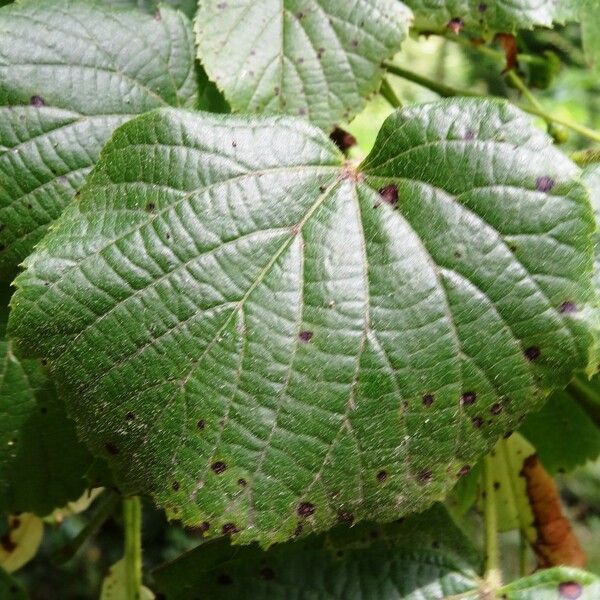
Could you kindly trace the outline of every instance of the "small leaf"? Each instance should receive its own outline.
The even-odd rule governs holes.
[[[460,20],[467,29],[485,33],[502,32],[513,32],[519,29],[530,29],[536,26],[550,27],[556,22],[563,23],[567,20],[578,20],[580,4],[586,0],[437,0],[403,0],[413,10],[415,17],[415,28],[424,31],[441,31],[451,26],[453,22]]]
[[[100,600],[121,600],[127,597],[127,580],[125,559],[118,560],[118,562],[111,566],[109,572],[103,581]],[[156,597],[151,590],[143,585],[137,600],[152,600]]]
[[[312,0],[308,2],[293,0],[237,0],[233,2],[211,0],[200,3],[195,22],[199,56],[209,76],[223,92],[234,110],[253,113],[301,115],[325,129],[330,129],[341,121],[348,121],[364,107],[368,96],[377,91],[383,74],[381,62],[398,52],[413,16],[399,0]]]
[[[137,114],[162,106],[194,106],[198,88],[194,68],[194,50],[190,23],[182,14],[166,7],[161,8],[161,19],[132,10],[121,10],[79,0],[25,0],[0,10],[0,177],[3,183],[0,192],[0,278],[8,279],[72,198],[96,160],[102,147],[116,127]]]
[[[537,408],[554,385],[565,385],[574,371],[586,369],[593,340],[590,305],[596,301],[591,285],[593,216],[577,170],[523,114],[503,103],[470,99],[439,102],[400,111],[386,121],[370,156],[360,167],[347,162],[324,133],[296,118],[250,119],[162,109],[124,125],[112,138],[80,196],[28,261],[28,270],[18,278],[11,319],[14,341],[25,354],[46,357],[86,441],[113,465],[119,483],[127,493],[150,493],[169,515],[193,526],[208,524],[209,535],[234,534],[239,542],[258,540],[265,545],[336,524],[340,512],[384,522],[421,509],[444,495],[503,433],[515,429],[523,415]],[[581,308],[573,312],[559,311],[567,298]]]
[[[43,535],[43,523],[41,519],[33,514],[23,513],[13,516],[8,517],[8,529],[4,535],[0,538],[0,568],[5,570],[6,572],[11,573],[19,569],[31,560],[35,555],[41,543]]]
[[[157,588],[168,600],[189,599],[201,590],[203,596],[216,600],[242,597],[251,600],[282,600],[290,597],[291,590],[303,590],[307,597],[346,600],[378,600],[384,598],[437,600],[466,592],[476,586],[477,578],[469,563],[475,552],[439,504],[426,513],[409,518],[405,523],[381,528],[365,524],[354,528],[341,527],[332,531],[328,537],[320,536],[276,547],[265,553],[255,546],[240,549],[230,547],[226,540],[202,545],[154,572]]]

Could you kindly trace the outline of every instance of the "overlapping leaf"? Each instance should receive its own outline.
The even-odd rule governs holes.
[[[162,106],[193,106],[198,89],[194,67],[194,52],[190,23],[181,13],[164,7],[154,16],[136,10],[121,10],[85,0],[26,0],[0,9],[0,179],[0,277],[8,278],[41,238],[52,221],[58,217],[82,183],[114,129],[134,115]]]
[[[394,524],[383,529],[365,524],[351,529],[339,528],[326,536],[311,537],[305,541],[286,544],[265,552],[254,546],[242,549],[233,548],[225,541],[203,545],[155,571],[158,589],[169,600],[187,600],[206,596],[215,599],[242,597],[252,600],[289,598],[292,590],[297,590],[304,597],[313,599],[374,600],[384,598],[436,600],[467,592],[477,586],[477,576],[473,566],[477,563],[474,550],[439,505],[421,515],[413,517],[400,525]]]
[[[382,75],[381,62],[398,51],[412,18],[410,11],[398,0],[237,0],[231,1],[209,0],[200,2],[195,24],[200,58],[210,77],[224,93],[234,110],[253,113],[301,115],[325,129],[352,117],[364,107],[366,97],[377,91]]]
[[[360,167],[348,164],[320,130],[293,118],[246,119],[161,109],[122,126],[107,146],[78,203],[71,206],[30,259],[13,301],[12,331],[22,352],[46,358],[66,393],[81,432],[95,451],[109,457],[125,490],[150,492],[169,514],[216,534],[236,533],[239,541],[275,542],[305,531],[327,529],[342,516],[387,520],[422,508],[441,496],[495,440],[541,403],[546,392],[587,366],[592,336],[587,318],[595,298],[591,284],[593,215],[578,171],[523,114],[503,103],[477,100],[445,101],[404,110],[388,118],[370,155]]]
[[[463,27],[483,32],[510,32],[520,29],[530,29],[535,26],[551,26],[556,22],[562,23],[566,20],[578,19],[583,3],[588,0],[405,0],[405,4],[413,10],[415,17],[415,27],[420,30],[437,31],[450,27],[459,29]]]
[[[92,457],[77,439],[73,422],[67,418],[64,406],[57,397],[53,386],[38,360],[20,360],[15,357],[11,345],[5,338],[5,327],[9,290],[4,285],[0,289],[0,486],[0,513],[29,511],[44,516],[54,509],[78,497],[86,486],[84,476]]]

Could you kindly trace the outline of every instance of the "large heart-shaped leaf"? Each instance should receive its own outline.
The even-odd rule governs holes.
[[[25,0],[0,10],[0,227],[0,277],[7,278],[43,236],[49,225],[61,212],[81,185],[114,129],[134,115],[162,106],[193,106],[198,89],[194,67],[194,52],[190,22],[179,12],[163,7],[156,17],[136,10],[122,10],[80,0]]]
[[[592,338],[587,306],[595,300],[591,284],[593,214],[578,171],[522,113],[501,102],[464,99],[401,110],[386,121],[370,156],[360,167],[347,162],[323,133],[302,121],[287,118],[247,119],[164,109],[136,119],[116,132],[81,194],[27,262],[13,300],[12,333],[23,352],[46,358],[70,400],[70,408],[90,446],[110,458],[126,491],[148,491],[174,517],[217,533],[238,532],[238,540],[283,541],[301,530],[329,528],[342,514],[386,520],[423,508],[444,494],[490,444],[541,403],[547,391],[587,366]]]
[[[492,32],[505,31],[513,31],[524,28],[529,29],[535,26],[550,26],[554,23],[578,18],[581,5],[588,0],[403,0],[414,11],[416,28],[424,30],[442,30],[448,27],[466,27],[472,29]]]
[[[231,1],[208,0],[200,2],[195,23],[200,58],[210,77],[224,93],[234,110],[255,113],[302,115],[326,130],[342,120],[348,120],[364,107],[366,97],[377,90],[383,74],[380,63],[398,51],[412,19],[410,11],[398,0],[237,0]]]
[[[55,508],[77,498],[86,486],[84,475],[92,458],[87,450],[77,439],[73,422],[67,418],[64,405],[57,397],[53,386],[39,361],[35,360],[20,360],[15,357],[10,344],[5,338],[5,326],[8,313],[6,304],[10,295],[7,286],[0,287],[0,512],[33,512],[43,517]]]

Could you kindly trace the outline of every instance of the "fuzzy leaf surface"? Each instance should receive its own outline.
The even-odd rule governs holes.
[[[358,167],[348,164],[324,133],[299,119],[245,118],[162,109],[122,126],[108,145],[81,195],[30,258],[12,302],[11,329],[20,352],[46,358],[85,439],[96,452],[109,458],[125,491],[148,492],[173,516],[191,525],[208,524],[210,534],[235,533],[239,542],[288,540],[295,532],[328,529],[344,514],[385,521],[423,508],[443,495],[492,443],[538,405],[555,385],[565,385],[574,370],[586,369],[593,337],[588,319],[595,297],[591,283],[593,214],[579,172],[521,112],[502,102],[454,99],[402,110],[387,119],[370,156]]]

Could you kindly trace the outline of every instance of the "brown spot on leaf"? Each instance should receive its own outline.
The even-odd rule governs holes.
[[[524,352],[524,356],[530,361],[535,361],[540,356],[541,352],[538,346],[530,346],[530,347],[526,348]]]
[[[471,130],[467,130],[464,135],[464,137],[463,139],[467,141],[472,140],[474,140],[476,136],[475,131]]]
[[[200,431],[201,430],[205,429],[206,423],[204,419],[201,419],[197,421],[197,427]]]
[[[39,108],[45,106],[45,101],[42,97],[38,95],[35,95],[31,97],[30,102],[31,106]]]
[[[148,203],[145,208],[146,211],[149,212],[154,212],[156,208],[156,205],[153,203]]]
[[[563,314],[568,314],[577,312],[577,307],[575,303],[576,302],[571,301],[567,300],[569,301],[565,301],[560,305],[559,310],[559,312]]]
[[[376,477],[379,482],[382,482],[386,480],[388,476],[387,472],[385,470],[381,470],[377,473]]]
[[[341,151],[345,153],[357,143],[356,138],[350,133],[339,127],[335,127],[333,131],[330,134],[330,138]]]
[[[464,27],[464,23],[462,19],[460,18],[453,18],[448,22],[447,27],[451,31],[455,34],[459,34],[463,27]]]
[[[477,429],[482,427],[484,421],[483,420],[480,416],[476,416],[472,418],[472,423],[473,427],[477,428]]]
[[[247,486],[247,482],[244,478],[240,478],[237,483],[242,487],[246,487]]]
[[[180,485],[178,481],[174,481],[172,484],[172,488],[174,491],[178,491],[180,489]]]
[[[475,403],[477,398],[476,392],[472,391],[467,391],[462,394],[461,399],[461,403],[463,406],[467,406],[471,405]]]
[[[399,196],[398,191],[397,185],[393,184],[389,184],[379,189],[378,191],[383,200],[388,204],[394,207],[397,205]]]
[[[136,416],[135,413],[134,413],[130,411],[130,412],[127,413],[125,417],[127,421],[131,421],[135,420]]]
[[[427,407],[432,405],[434,401],[434,395],[432,394],[427,394],[423,395],[422,400],[423,405],[427,406]]]
[[[489,6],[485,3],[480,3],[478,6],[478,10],[482,13],[487,11],[488,7]]]
[[[234,523],[225,523],[222,527],[222,533],[226,535],[236,533],[239,531],[237,527]]]
[[[419,484],[424,485],[430,482],[432,478],[433,472],[429,469],[423,469],[417,473],[417,480]]]
[[[351,513],[347,511],[340,511],[338,514],[338,521],[341,523],[352,524],[354,520],[354,515]]]
[[[211,466],[212,471],[216,474],[221,474],[227,469],[227,465],[224,462],[220,461],[215,461]]]
[[[536,190],[543,192],[548,192],[552,190],[555,184],[555,180],[548,176],[543,176],[536,179]]]
[[[298,337],[301,342],[306,343],[310,342],[314,335],[312,331],[304,330],[299,332]]]
[[[491,406],[490,411],[493,415],[497,415],[501,413],[503,409],[503,407],[501,403],[496,403]]]
[[[518,49],[516,39],[513,35],[506,33],[497,33],[495,39],[502,47],[504,51],[506,64],[502,72],[504,74],[513,69],[518,65]]]
[[[300,536],[302,534],[303,530],[303,525],[302,523],[298,523],[294,531],[293,535],[296,537]]]
[[[0,547],[8,553],[12,553],[17,547],[16,543],[11,538],[9,532],[0,537]]]
[[[467,475],[470,471],[471,469],[470,465],[463,465],[459,470],[457,474],[458,477],[462,477]]]
[[[312,503],[304,501],[300,503],[297,508],[297,512],[299,516],[303,517],[307,517],[312,515],[316,511],[316,507]]]

